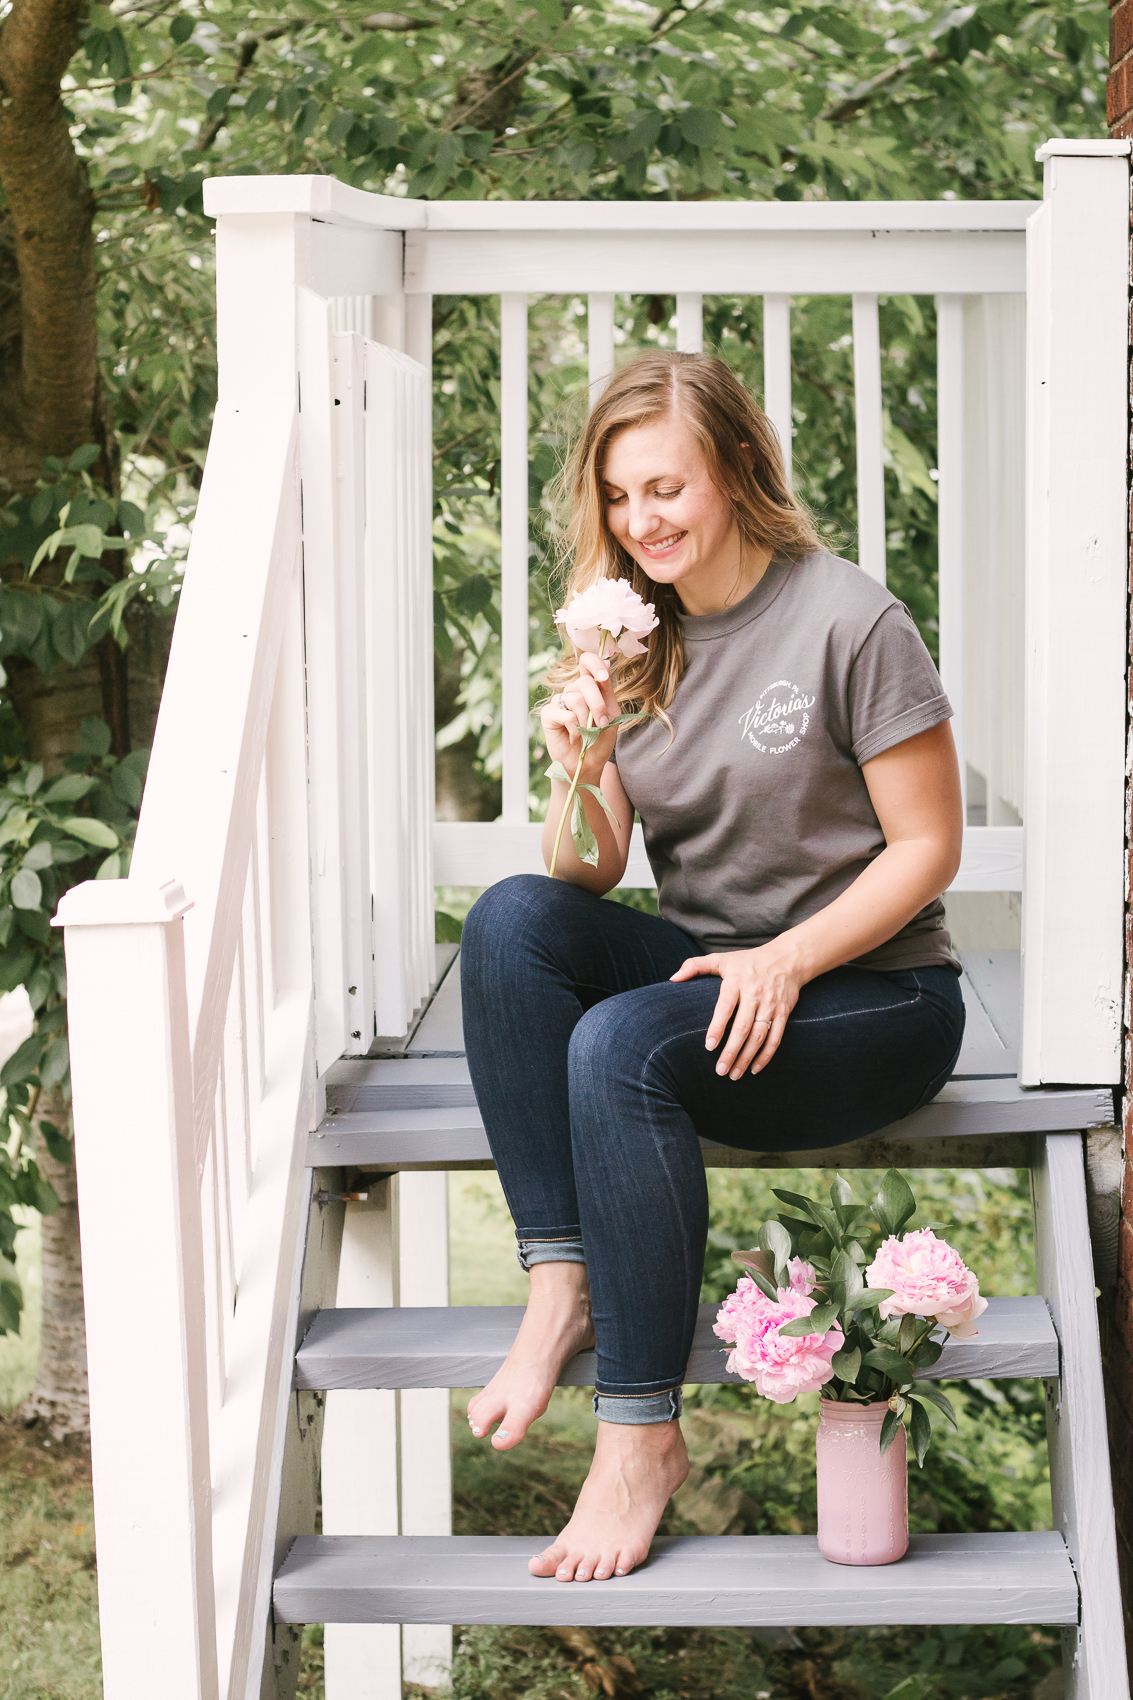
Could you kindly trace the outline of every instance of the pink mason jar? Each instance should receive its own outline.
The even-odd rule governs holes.
[[[883,1402],[866,1405],[825,1399],[820,1400],[820,1421],[817,1437],[818,1543],[822,1554],[831,1562],[850,1565],[885,1565],[903,1558],[908,1546],[906,1431],[902,1424],[884,1456],[879,1451],[880,1430],[889,1405]]]

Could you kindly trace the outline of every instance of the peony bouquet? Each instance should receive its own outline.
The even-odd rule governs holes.
[[[617,653],[632,658],[647,653],[643,638],[659,625],[652,603],[646,603],[624,578],[604,576],[573,596],[569,604],[555,613],[556,624],[564,625],[575,650],[611,659]],[[593,866],[599,862],[598,843],[583,810],[580,788],[590,792],[615,823],[621,826],[599,787],[581,780],[582,760],[589,746],[611,726],[636,722],[643,715],[620,715],[604,728],[594,727],[592,712],[579,730],[581,745],[574,775],[569,775],[561,763],[554,760],[545,775],[570,786],[557,832],[549,872],[554,877],[565,822],[570,815],[573,841],[580,860]]]
[[[961,1340],[976,1336],[975,1321],[987,1307],[976,1279],[953,1248],[929,1227],[902,1232],[916,1213],[914,1194],[897,1170],[889,1170],[872,1206],[856,1203],[850,1186],[840,1175],[830,1188],[830,1205],[777,1189],[774,1195],[790,1208],[762,1224],[756,1248],[731,1254],[748,1271],[720,1309],[714,1332],[732,1346],[726,1368],[755,1384],[760,1395],[787,1404],[800,1393],[820,1390],[824,1399],[867,1405],[885,1401],[889,1406],[880,1433],[881,1452],[887,1451],[907,1411],[918,1464],[923,1464],[931,1436],[927,1406],[936,1406],[955,1427],[952,1405],[936,1387],[913,1378],[936,1363],[942,1351],[940,1329]]]

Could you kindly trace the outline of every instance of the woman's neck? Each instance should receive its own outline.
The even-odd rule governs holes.
[[[704,565],[674,585],[685,615],[698,616],[722,612],[743,600],[761,581],[772,558],[772,551],[764,546],[745,545],[736,529],[734,543],[715,560]]]

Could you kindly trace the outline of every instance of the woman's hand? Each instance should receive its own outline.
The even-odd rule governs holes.
[[[581,746],[578,727],[585,726],[588,715],[592,713],[595,726],[604,727],[619,716],[620,708],[612,687],[610,663],[589,651],[579,656],[579,676],[542,707],[541,720],[548,754],[573,777]],[[616,727],[592,742],[585,754],[584,774],[600,774],[612,754],[617,734]]]
[[[738,1081],[749,1068],[755,1075],[767,1065],[779,1047],[788,1017],[796,1003],[805,976],[782,949],[780,940],[762,947],[689,958],[671,978],[674,983],[705,975],[717,975],[723,982],[706,1038],[706,1049],[714,1051],[732,1017],[731,1031],[716,1066],[717,1073]]]

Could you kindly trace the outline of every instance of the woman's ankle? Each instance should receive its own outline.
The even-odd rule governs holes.
[[[589,1316],[590,1292],[586,1265],[573,1262],[543,1262],[533,1266],[529,1273],[530,1285],[529,1303],[535,1302],[539,1307],[552,1306],[556,1308],[581,1308]]]

